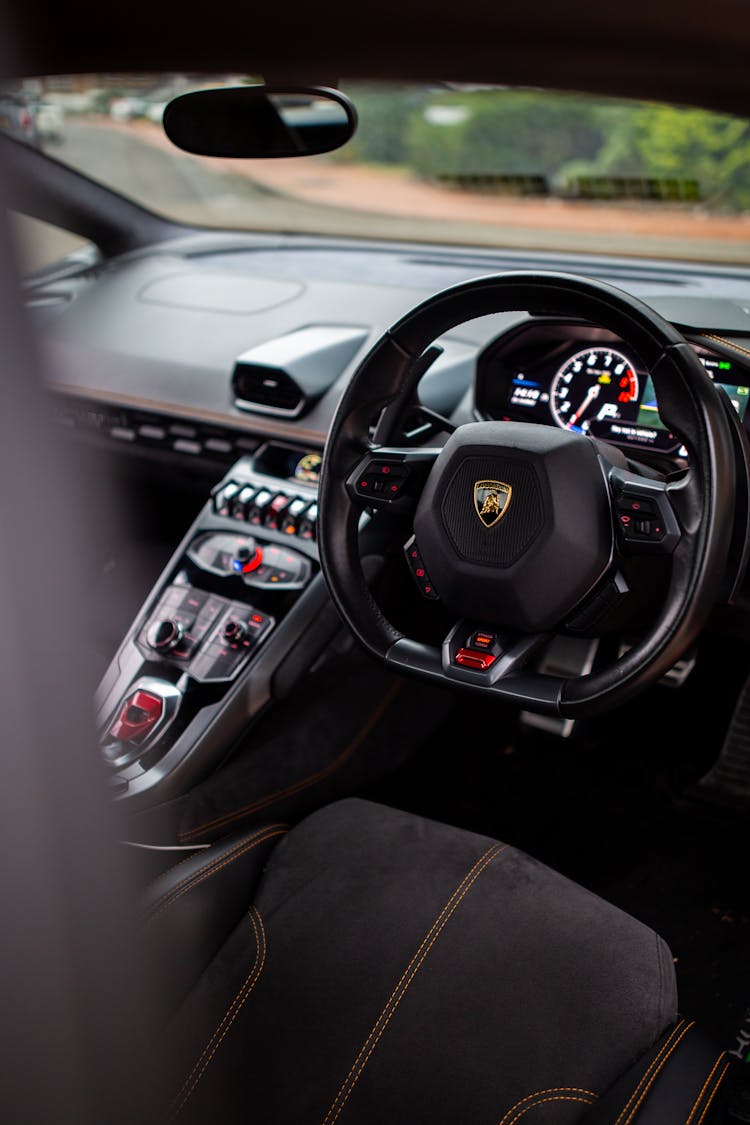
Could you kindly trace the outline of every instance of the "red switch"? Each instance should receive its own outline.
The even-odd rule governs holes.
[[[110,737],[122,742],[133,743],[142,742],[161,718],[164,710],[164,703],[161,697],[140,689],[125,699],[118,715],[111,727],[109,733]]]
[[[474,650],[466,648],[460,648],[455,657],[455,663],[467,667],[480,671],[484,671],[488,670],[497,658],[494,654]]]

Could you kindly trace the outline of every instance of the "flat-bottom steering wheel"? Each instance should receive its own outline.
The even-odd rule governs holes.
[[[378,341],[359,366],[341,400],[328,439],[320,480],[319,544],[323,571],[334,601],[349,628],[372,654],[398,670],[512,699],[525,708],[570,717],[600,713],[622,703],[666,672],[695,640],[715,602],[724,571],[733,523],[735,481],[731,427],[721,398],[693,350],[677,330],[642,302],[606,284],[555,273],[518,273],[478,278],[437,293],[405,316]],[[486,421],[458,426],[440,450],[388,444],[414,395],[430,344],[442,334],[475,317],[511,311],[579,318],[615,333],[637,353],[654,380],[662,421],[688,449],[689,467],[682,477],[661,479],[629,470],[623,460],[586,435],[528,423]],[[647,559],[670,555],[670,575],[662,607],[648,632],[617,659],[584,675],[566,678],[529,671],[530,658],[546,640],[578,622],[591,631],[613,601],[625,595],[619,568],[625,559],[643,555],[642,581],[649,583]],[[370,592],[360,558],[359,527],[363,509],[411,516],[414,533],[406,552],[425,598],[438,598],[456,620],[441,646],[428,645],[403,635],[386,618]]]

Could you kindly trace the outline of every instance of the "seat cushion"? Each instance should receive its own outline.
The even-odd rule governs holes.
[[[676,1019],[676,993],[672,957],[653,931],[510,846],[367,802],[349,799],[319,811],[280,840],[270,857],[253,902],[248,895],[244,916],[182,1005],[174,1029],[181,1061],[171,1112],[179,1120],[312,1123],[357,1122],[503,1123],[576,1122]]]

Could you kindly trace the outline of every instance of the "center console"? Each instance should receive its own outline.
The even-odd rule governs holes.
[[[143,805],[180,795],[218,764],[253,718],[275,696],[285,695],[333,637],[338,625],[319,568],[317,549],[317,486],[321,453],[271,442],[236,462],[217,486],[170,561],[130,629],[102,681],[96,701],[102,753],[111,770],[111,784],[115,795]]]

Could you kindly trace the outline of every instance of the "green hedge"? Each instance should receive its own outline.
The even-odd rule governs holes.
[[[418,177],[441,182],[474,182],[477,190],[485,190],[494,177],[506,191],[511,177],[525,177],[519,190],[533,194],[540,176],[555,194],[580,195],[580,183],[607,179],[649,181],[643,192],[654,198],[695,199],[696,191],[710,206],[736,210],[750,208],[750,127],[746,122],[700,110],[603,100],[579,95],[508,89],[447,91],[393,86],[358,86],[350,89],[360,116],[360,129],[352,142],[340,154],[339,159],[404,166]],[[666,185],[662,194],[657,190],[660,183]]]

